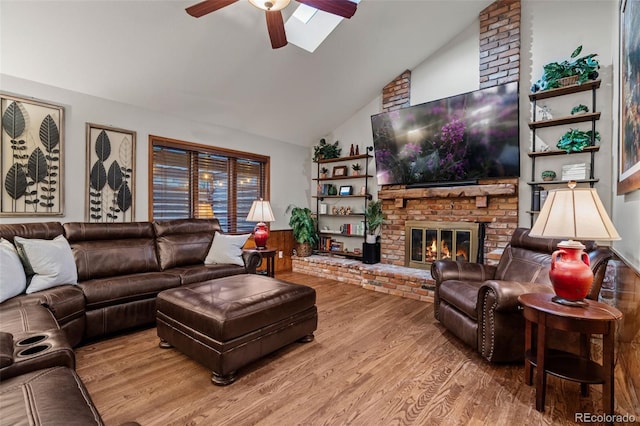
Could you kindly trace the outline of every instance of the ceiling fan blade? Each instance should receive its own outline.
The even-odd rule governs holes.
[[[275,49],[283,47],[288,44],[286,37],[284,23],[281,11],[265,11],[266,17],[267,27],[271,42],[272,48]]]
[[[299,2],[311,7],[336,15],[346,18],[351,18],[355,13],[357,9],[357,4],[348,0],[297,0]]]
[[[186,8],[186,12],[190,15],[197,18],[205,15],[237,2],[239,0],[206,0]]]

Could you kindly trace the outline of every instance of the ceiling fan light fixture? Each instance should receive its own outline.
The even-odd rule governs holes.
[[[279,11],[287,7],[291,0],[249,0],[250,3],[256,7],[262,10],[269,11]]]

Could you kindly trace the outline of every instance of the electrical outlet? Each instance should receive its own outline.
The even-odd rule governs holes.
[[[283,251],[279,251],[278,253],[278,257],[282,259],[283,257]]]

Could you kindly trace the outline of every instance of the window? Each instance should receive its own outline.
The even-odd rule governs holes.
[[[158,220],[163,220],[183,218],[217,218],[225,232],[233,233],[253,231],[255,224],[245,220],[253,201],[260,198],[268,199],[268,181],[269,157],[248,153],[173,140],[150,135],[152,166],[150,171],[151,195],[150,218]]]

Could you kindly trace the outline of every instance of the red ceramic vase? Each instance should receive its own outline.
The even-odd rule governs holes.
[[[558,249],[552,255],[551,268],[549,272],[549,276],[556,294],[559,298],[571,301],[581,301],[587,296],[591,288],[593,280],[593,273],[591,270],[588,254],[583,251],[584,247],[581,243],[573,241],[564,241],[558,244]]]
[[[257,248],[265,248],[266,246],[268,235],[268,229],[265,223],[261,222],[256,225],[254,229],[254,241]]]

